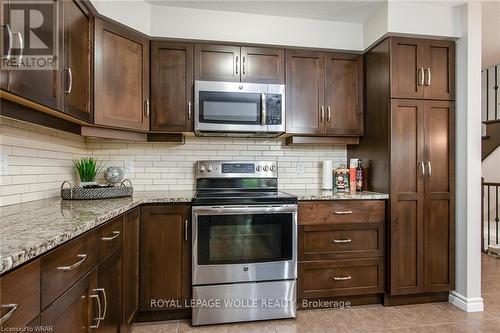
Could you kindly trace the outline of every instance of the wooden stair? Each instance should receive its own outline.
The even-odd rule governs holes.
[[[491,120],[482,122],[486,125],[486,133],[482,137],[482,161],[493,152],[500,144],[500,119],[496,120]]]

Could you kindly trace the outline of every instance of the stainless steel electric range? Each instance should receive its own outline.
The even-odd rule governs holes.
[[[197,193],[192,207],[193,220],[192,228],[193,245],[192,268],[193,301],[192,324],[196,325],[296,317],[297,237],[297,198],[293,196],[277,190],[277,162],[235,161],[198,161],[196,175]]]

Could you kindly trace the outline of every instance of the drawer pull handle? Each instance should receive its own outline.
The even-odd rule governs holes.
[[[353,277],[349,276],[345,276],[339,277],[334,276],[333,279],[333,280],[338,281],[344,281],[349,280]]]
[[[18,304],[8,304],[4,305],[0,305],[2,309],[6,308],[10,308],[10,309],[4,316],[0,318],[0,325],[5,323],[15,312],[18,308]]]
[[[90,295],[90,298],[95,298],[97,302],[98,308],[98,316],[92,319],[96,320],[96,324],[94,325],[90,325],[89,328],[95,329],[99,327],[102,315],[100,297],[97,295]]]
[[[98,289],[94,289],[94,291],[101,292],[103,294],[104,302],[104,308],[102,316],[100,316],[101,321],[102,320],[105,320],[105,317],[107,313],[107,297],[106,292],[104,288],[96,288]]]
[[[333,243],[350,243],[353,241],[350,239],[333,239]]]
[[[69,266],[60,266],[56,268],[59,270],[66,271],[70,271],[76,268],[82,264],[86,260],[88,255],[86,254],[78,254],[77,257],[83,259],[81,259],[75,263]]]
[[[120,235],[120,231],[113,231],[112,233],[115,235],[107,237],[102,237],[101,240],[108,241],[114,240],[115,239]]]
[[[337,215],[346,215],[354,213],[350,210],[348,211],[334,211],[334,214]]]

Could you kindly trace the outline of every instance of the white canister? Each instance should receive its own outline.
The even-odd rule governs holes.
[[[333,161],[331,160],[326,160],[322,162],[322,189],[327,190],[332,190],[333,188]]]

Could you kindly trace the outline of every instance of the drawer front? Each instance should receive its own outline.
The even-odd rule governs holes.
[[[99,262],[106,258],[110,254],[117,249],[121,247],[122,243],[123,235],[123,227],[124,215],[122,215],[116,218],[115,218],[99,228],[96,232],[96,235],[98,247],[98,262]]]
[[[350,201],[346,200],[340,200],[338,201],[324,201],[300,202],[298,208],[298,221],[299,225],[304,225],[330,223],[380,223],[385,221],[385,201],[379,200],[354,200]]]
[[[299,264],[299,298],[317,298],[352,295],[382,293],[384,287],[383,276],[383,259],[356,259],[354,260],[337,260],[317,262],[307,262]]]
[[[299,227],[299,260],[313,260],[332,259],[355,258],[368,258],[379,257],[383,255],[384,241],[383,224],[363,225],[357,225],[349,227],[328,224],[326,225],[308,225]]]
[[[2,328],[13,327],[25,327],[39,315],[40,311],[40,261],[36,260],[0,278],[0,301],[2,306],[1,310]]]
[[[95,240],[95,233],[91,232],[78,237],[50,252],[41,258],[41,287],[42,289],[41,298],[42,310],[51,303],[65,291],[75,283],[95,266],[97,254]]]

